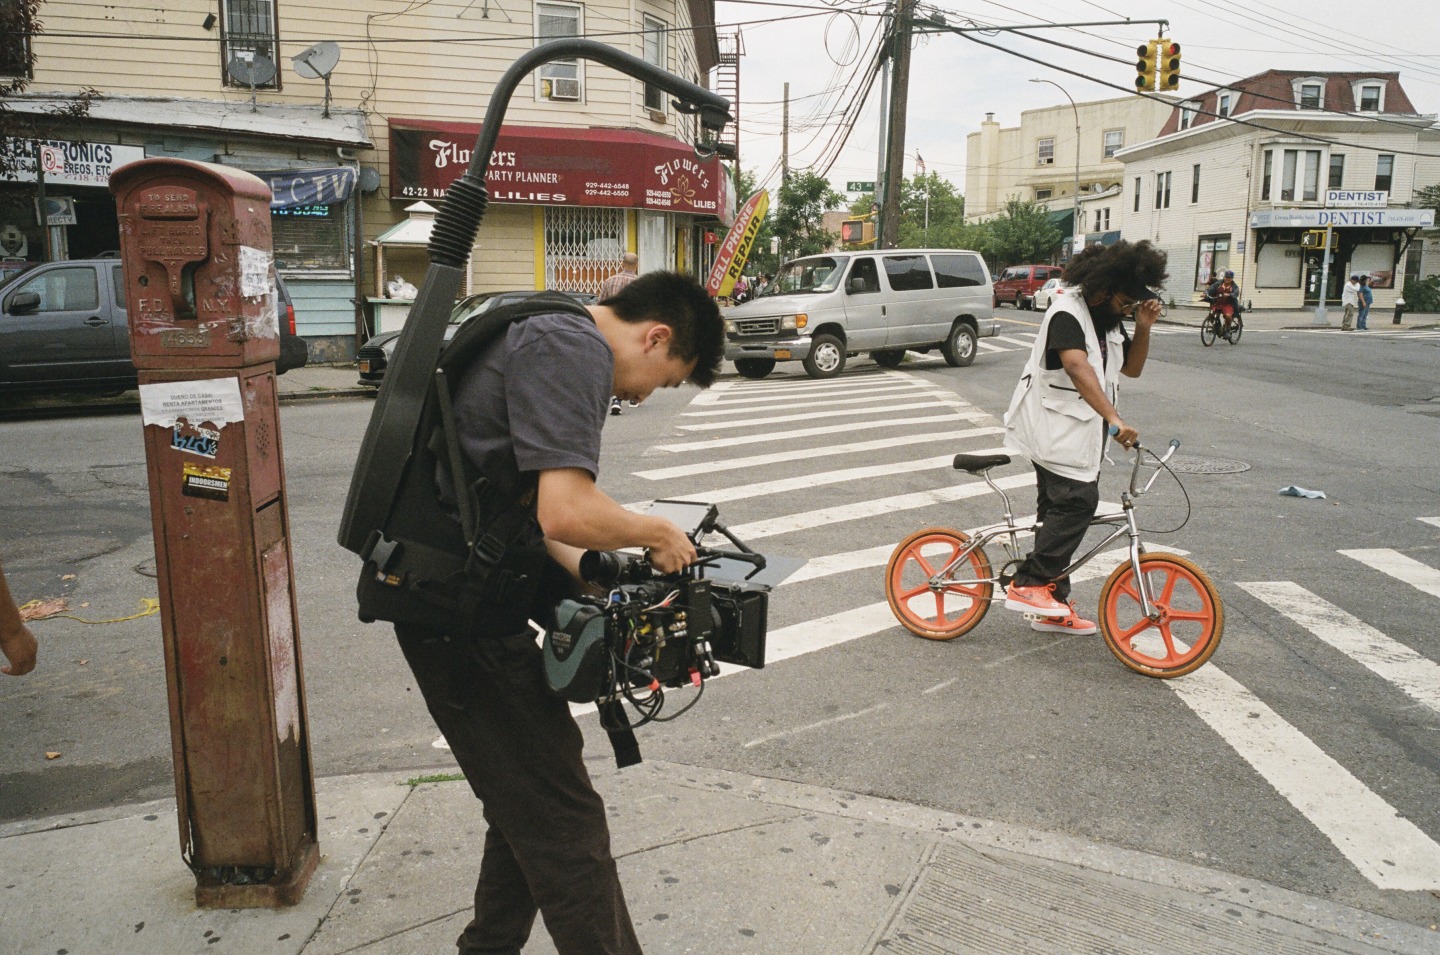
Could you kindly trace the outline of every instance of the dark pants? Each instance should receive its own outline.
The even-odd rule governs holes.
[[[1033,549],[1017,571],[1014,583],[1018,586],[1033,586],[1055,582],[1054,596],[1060,601],[1068,600],[1070,592],[1070,578],[1056,579],[1068,566],[1082,541],[1097,510],[1099,501],[1098,480],[1086,482],[1060,476],[1036,464],[1037,488],[1037,518],[1042,524],[1036,529]]]
[[[529,936],[538,909],[560,955],[639,955],[640,951],[611,854],[604,803],[594,789],[582,759],[582,735],[566,703],[545,689],[540,652],[531,633],[498,639],[450,639],[427,629],[396,625],[399,642],[432,715],[483,808],[488,828],[475,895],[475,917],[456,942],[461,955],[518,955]]]

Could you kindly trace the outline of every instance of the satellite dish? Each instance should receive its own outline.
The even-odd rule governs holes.
[[[226,71],[236,82],[250,86],[253,112],[257,112],[255,90],[257,86],[269,83],[276,76],[276,67],[272,61],[260,53],[247,53],[234,55],[227,64]]]
[[[339,45],[333,41],[320,41],[292,58],[292,64],[296,73],[302,77],[312,79],[328,77],[339,62],[340,54]]]
[[[292,58],[292,66],[299,76],[310,79],[321,78],[325,81],[325,92],[323,118],[329,118],[330,92],[330,75],[338,63],[340,56],[340,46],[333,41],[320,41]]]
[[[276,75],[276,65],[260,53],[256,53],[248,57],[237,55],[231,58],[227,66],[227,71],[236,82],[253,87],[269,83]]]

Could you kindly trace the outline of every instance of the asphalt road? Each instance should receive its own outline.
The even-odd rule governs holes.
[[[895,503],[970,480],[945,467],[915,463],[999,445],[996,428],[1025,354],[1019,344],[1003,343],[963,370],[917,355],[891,375],[860,359],[836,383],[818,386],[789,365],[759,384],[729,377],[700,400],[692,389],[661,395],[609,422],[601,484],[622,502],[720,494],[722,517],[764,553],[851,559],[778,589],[771,598],[771,644],[807,651],[712,683],[696,708],[672,724],[641,731],[646,755],[884,796],[1153,852],[1229,871],[1421,924],[1434,923],[1440,882],[1440,687],[1431,675],[1440,656],[1435,575],[1440,567],[1440,341],[1288,331],[1248,331],[1240,346],[1204,348],[1188,330],[1159,335],[1145,377],[1127,385],[1122,411],[1149,444],[1181,439],[1184,494],[1165,477],[1143,504],[1149,529],[1184,528],[1152,541],[1185,551],[1210,572],[1226,605],[1225,643],[1203,671],[1177,681],[1151,681],[1119,666],[1099,638],[1033,633],[1019,616],[996,607],[976,631],[953,643],[917,640],[884,616],[881,566],[852,555],[884,550],[921,525],[975,526],[1001,517],[991,494],[920,506]],[[333,541],[368,400],[285,405],[282,422],[312,747],[317,774],[448,765],[387,628],[354,619],[355,559]],[[172,793],[170,738],[158,617],[112,622],[40,621],[41,667],[26,680],[1,680],[0,818],[35,816]],[[68,595],[76,615],[97,620],[127,616],[156,591],[139,418],[128,416],[0,423],[0,521],[5,567],[18,598]],[[1278,593],[1353,633],[1378,634],[1406,651],[1411,684],[1334,646],[1282,609]],[[1004,336],[1023,343],[1035,317],[1007,312]],[[583,716],[596,765],[609,761],[608,746]],[[1276,495],[1289,484],[1326,492],[1324,501]],[[1095,607],[1100,579],[1076,584],[1080,605]],[[926,434],[912,443],[855,449],[862,442]],[[802,455],[732,467],[736,460],[793,451]],[[832,481],[841,470],[913,464]],[[1119,479],[1108,473],[1101,491],[1114,500]],[[933,424],[895,421],[963,414]],[[779,436],[826,425],[828,433]]]

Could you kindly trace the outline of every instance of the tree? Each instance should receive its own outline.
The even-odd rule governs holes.
[[[1011,198],[1006,204],[1005,212],[986,223],[988,236],[984,252],[1000,266],[1040,261],[1048,258],[1064,237],[1050,219],[1045,209],[1034,202]]]
[[[1440,218],[1440,183],[1422,187],[1415,190],[1412,205],[1415,208],[1436,210],[1437,218]]]
[[[774,234],[779,237],[783,257],[791,258],[823,252],[835,241],[836,235],[823,229],[822,214],[843,202],[843,196],[834,190],[826,179],[810,171],[793,173],[780,187],[774,220]]]
[[[953,183],[933,172],[926,175],[916,175],[902,183],[899,236],[900,247],[958,247],[956,241],[964,229],[964,197],[956,192]]]

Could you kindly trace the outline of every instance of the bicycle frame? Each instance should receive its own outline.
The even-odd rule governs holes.
[[[1113,530],[1099,543],[1063,570],[1059,577],[1067,576],[1086,564],[1122,536],[1128,537],[1128,558],[1135,574],[1142,612],[1151,620],[1159,620],[1160,614],[1153,600],[1147,576],[1142,572],[1140,559],[1144,549],[1134,512],[1135,500],[1149,490],[1163,468],[1158,467],[1143,486],[1139,486],[1140,466],[1146,451],[1138,442],[1134,447],[1135,457],[1128,488],[1121,491],[1121,509],[1116,512],[1095,515],[1088,526],[1115,526]],[[1038,520],[1034,518],[1017,521],[1014,517],[1009,496],[993,481],[988,467],[980,473],[986,482],[1004,501],[1004,521],[965,531],[971,541],[929,580],[930,587],[938,589],[949,584],[1001,584],[1000,575],[982,579],[953,580],[948,575],[973,552],[995,539],[1002,538],[1002,545],[1012,560],[1020,560],[1019,535],[1033,532]],[[1166,453],[1155,460],[1162,466],[1179,446],[1178,440],[1172,440]],[[1003,596],[991,596],[991,602],[1003,600]]]

